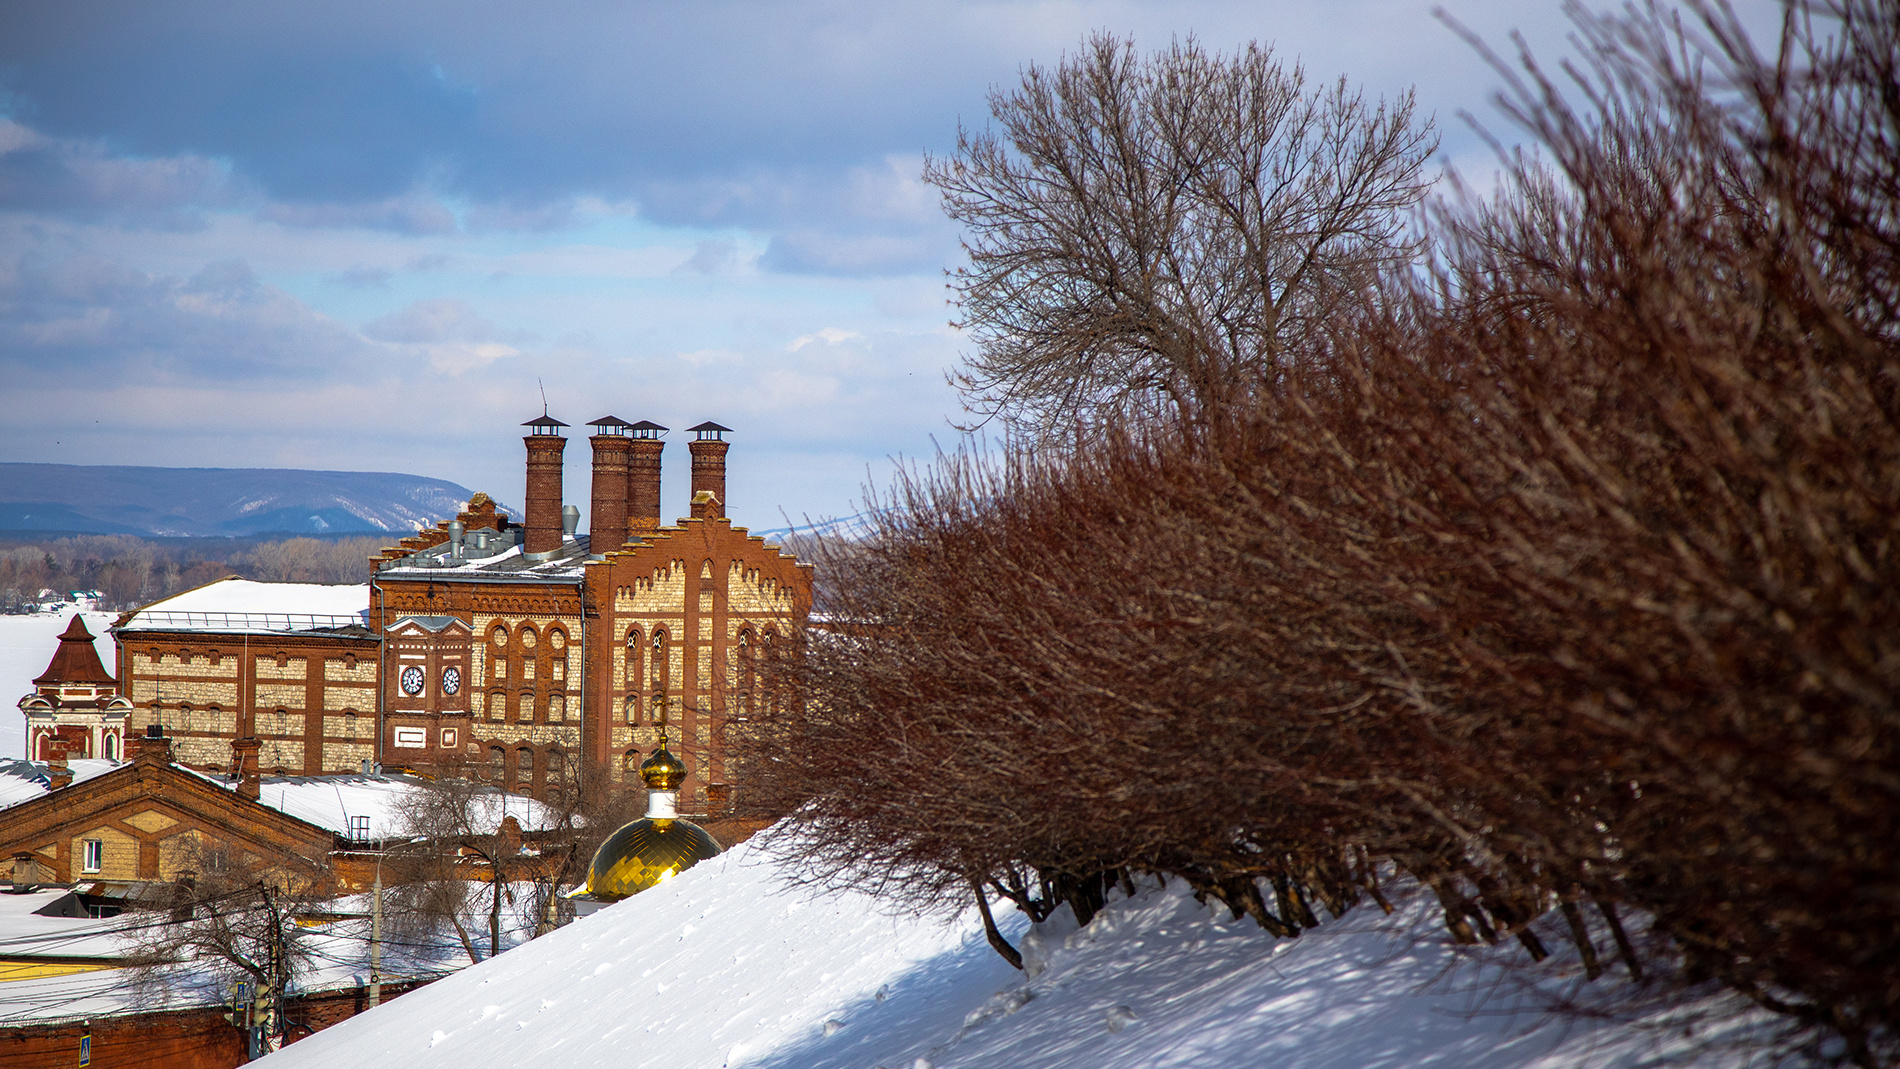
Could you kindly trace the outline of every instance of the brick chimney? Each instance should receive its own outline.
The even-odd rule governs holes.
[[[627,536],[628,540],[644,537],[656,530],[662,523],[661,500],[661,466],[664,443],[660,436],[669,428],[644,420],[629,427],[632,435],[628,474],[627,513]]]
[[[696,439],[688,444],[692,462],[692,515],[697,518],[717,518],[725,515],[726,485],[726,469],[725,458],[729,445],[721,436],[732,429],[708,421],[689,429],[696,434]]]
[[[64,738],[55,737],[48,740],[50,753],[48,765],[49,790],[58,790],[70,785],[75,777],[68,763],[68,743]]]
[[[232,745],[234,770],[239,776],[237,794],[254,802],[261,797],[261,786],[258,760],[261,743],[257,737],[246,737],[233,740]]]
[[[523,439],[527,449],[527,458],[523,552],[528,558],[544,558],[558,551],[562,544],[562,457],[567,440],[559,432],[567,425],[545,414],[522,425],[530,428],[530,434]]]
[[[631,450],[630,425],[614,416],[604,416],[591,422],[597,433],[590,438],[593,458],[591,507],[589,518],[590,548],[593,553],[602,554],[619,547],[626,539],[629,485],[628,468]]]
[[[142,763],[170,764],[172,759],[171,740],[164,735],[162,726],[157,724],[148,725],[146,734],[138,739],[135,760]]]

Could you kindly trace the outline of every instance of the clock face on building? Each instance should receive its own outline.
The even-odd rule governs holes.
[[[459,690],[461,675],[458,667],[451,666],[444,669],[442,675],[442,690],[445,695],[455,695]]]
[[[404,694],[412,696],[420,694],[424,687],[425,679],[423,671],[420,667],[412,665],[404,668],[400,674],[400,684]]]

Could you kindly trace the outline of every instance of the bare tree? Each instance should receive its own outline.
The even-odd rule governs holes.
[[[1129,43],[1104,33],[1053,70],[1029,66],[1019,88],[990,94],[995,130],[961,131],[955,156],[928,162],[924,179],[940,188],[946,213],[966,226],[969,262],[952,283],[962,319],[978,346],[956,378],[969,408],[1035,438],[1061,440],[1075,424],[1131,415],[1188,421],[1241,398],[1280,367],[1288,346],[1345,302],[1366,294],[1379,271],[1413,251],[1405,236],[1409,212],[1429,185],[1423,166],[1436,144],[1430,122],[1416,123],[1411,94],[1374,106],[1344,81],[1310,89],[1301,67],[1286,67],[1257,44],[1231,57],[1208,53],[1191,38],[1143,60]]]
[[[137,984],[158,984],[176,965],[217,976],[225,987],[240,981],[248,984],[254,1004],[266,1013],[252,1039],[263,1040],[267,1031],[281,1044],[291,1025],[284,1002],[298,975],[312,964],[310,949],[300,937],[294,917],[321,901],[331,885],[322,862],[295,855],[258,856],[229,843],[187,837],[178,847],[180,876],[160,898],[139,903],[144,909],[126,929],[134,934],[129,960]]]
[[[544,928],[541,919],[556,887],[570,875],[572,830],[576,822],[576,810],[509,794],[460,776],[446,774],[407,796],[401,806],[402,826],[413,842],[392,852],[388,863],[392,913],[408,915],[424,926],[445,925],[453,930],[472,963],[503,951],[506,906],[534,913],[536,935]],[[555,838],[537,850],[524,849],[523,824],[530,828],[553,823]],[[470,930],[467,917],[484,915],[484,939]],[[523,883],[532,885],[533,903],[516,902]]]

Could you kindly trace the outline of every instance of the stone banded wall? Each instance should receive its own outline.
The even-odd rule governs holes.
[[[355,770],[375,755],[376,662],[374,649],[279,650],[274,643],[245,645],[239,636],[237,651],[223,649],[235,636],[200,633],[126,636],[122,641],[126,696],[134,704],[133,729],[160,722],[174,739],[174,755],[180,763],[202,770],[227,770],[231,762],[231,742],[241,734],[244,697],[249,696],[250,730],[260,739],[259,768],[267,773],[279,769],[295,774]]]

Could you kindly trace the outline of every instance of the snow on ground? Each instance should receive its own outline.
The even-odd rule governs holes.
[[[17,706],[18,700],[33,692],[33,679],[45,672],[59,645],[58,637],[65,629],[75,611],[68,610],[63,612],[25,615],[0,615],[0,758],[25,757],[25,721]],[[94,644],[108,673],[114,671],[116,654],[114,644],[107,630],[117,618],[117,612],[82,612],[87,627],[95,636]]]
[[[998,921],[1038,968],[1034,977],[1011,969],[988,946],[973,914],[953,920],[892,915],[882,903],[854,893],[821,893],[791,886],[767,850],[748,843],[637,896],[273,1054],[271,1069],[330,1066],[473,1069],[531,1064],[595,1067],[771,1067],[775,1069],[1039,1069],[1262,1065],[1335,1069],[1402,1066],[1453,1069],[1629,1069],[1674,1057],[1667,1033],[1608,1029],[1513,1011],[1522,996],[1472,962],[1518,949],[1460,954],[1416,895],[1390,919],[1368,905],[1296,940],[1274,941],[1253,924],[1202,906],[1181,886],[1153,887],[1112,905],[1083,932],[1050,920],[1031,933],[1024,917],[1004,910]],[[1743,1066],[1748,1058],[1732,1051],[1713,1064]]]

